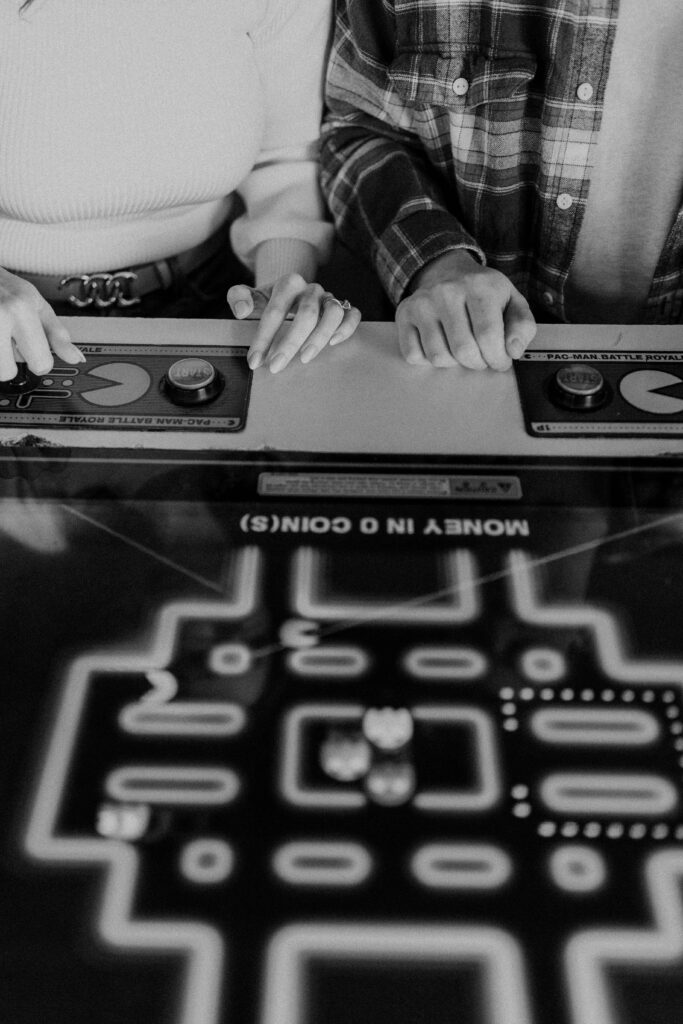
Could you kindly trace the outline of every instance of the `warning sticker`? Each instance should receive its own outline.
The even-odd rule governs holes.
[[[520,479],[515,476],[415,474],[311,473],[261,473],[258,482],[258,493],[265,496],[340,497],[359,498],[444,499],[501,500],[520,499],[522,495]]]

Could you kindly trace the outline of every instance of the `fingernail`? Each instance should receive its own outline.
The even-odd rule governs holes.
[[[525,350],[523,342],[517,338],[512,338],[507,345],[507,349],[508,353],[512,359],[519,359]]]
[[[305,364],[309,362],[316,354],[314,348],[306,348],[302,350],[300,357],[300,361]]]
[[[235,303],[234,310],[235,316],[238,318],[242,318],[246,316],[250,313],[251,309],[250,303],[245,300],[240,300]]]
[[[250,369],[254,370],[258,368],[262,363],[262,358],[260,352],[253,352],[248,355],[247,359]]]
[[[336,331],[330,338],[329,343],[330,346],[334,346],[344,340],[343,335]]]
[[[269,361],[269,368],[272,373],[277,373],[283,369],[287,364],[287,358],[282,354],[277,354]]]
[[[72,350],[72,356],[75,362],[85,362],[86,358],[84,354],[79,350],[74,347]]]

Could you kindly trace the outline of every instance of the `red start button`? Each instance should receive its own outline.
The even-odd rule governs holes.
[[[212,401],[222,392],[224,385],[223,378],[209,361],[201,357],[186,357],[175,362],[167,369],[162,385],[162,389],[171,401],[179,405],[195,405]]]
[[[554,403],[568,409],[579,411],[587,411],[595,409],[605,404],[609,397],[609,392],[603,375],[597,368],[589,364],[577,362],[563,365],[554,375],[551,383],[550,394]]]

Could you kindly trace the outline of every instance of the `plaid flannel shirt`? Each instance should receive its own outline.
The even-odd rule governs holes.
[[[508,276],[532,304],[566,321],[564,293],[585,208],[618,14],[617,0],[338,0],[335,36],[327,80],[327,115],[323,130],[322,181],[340,235],[353,247],[369,254],[391,299],[398,304],[415,274],[428,262],[454,248],[464,247]],[[642,316],[643,323],[680,322],[683,303],[683,208],[677,215],[659,259]]]

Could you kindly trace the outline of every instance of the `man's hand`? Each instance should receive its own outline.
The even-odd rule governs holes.
[[[397,307],[396,318],[401,354],[411,364],[430,363],[436,367],[461,366],[472,369],[492,368],[498,370],[508,370],[512,360],[520,357],[536,333],[536,323],[526,300],[505,276],[498,271],[481,266],[468,251],[459,249],[446,254],[427,265],[414,279],[411,292]]]

